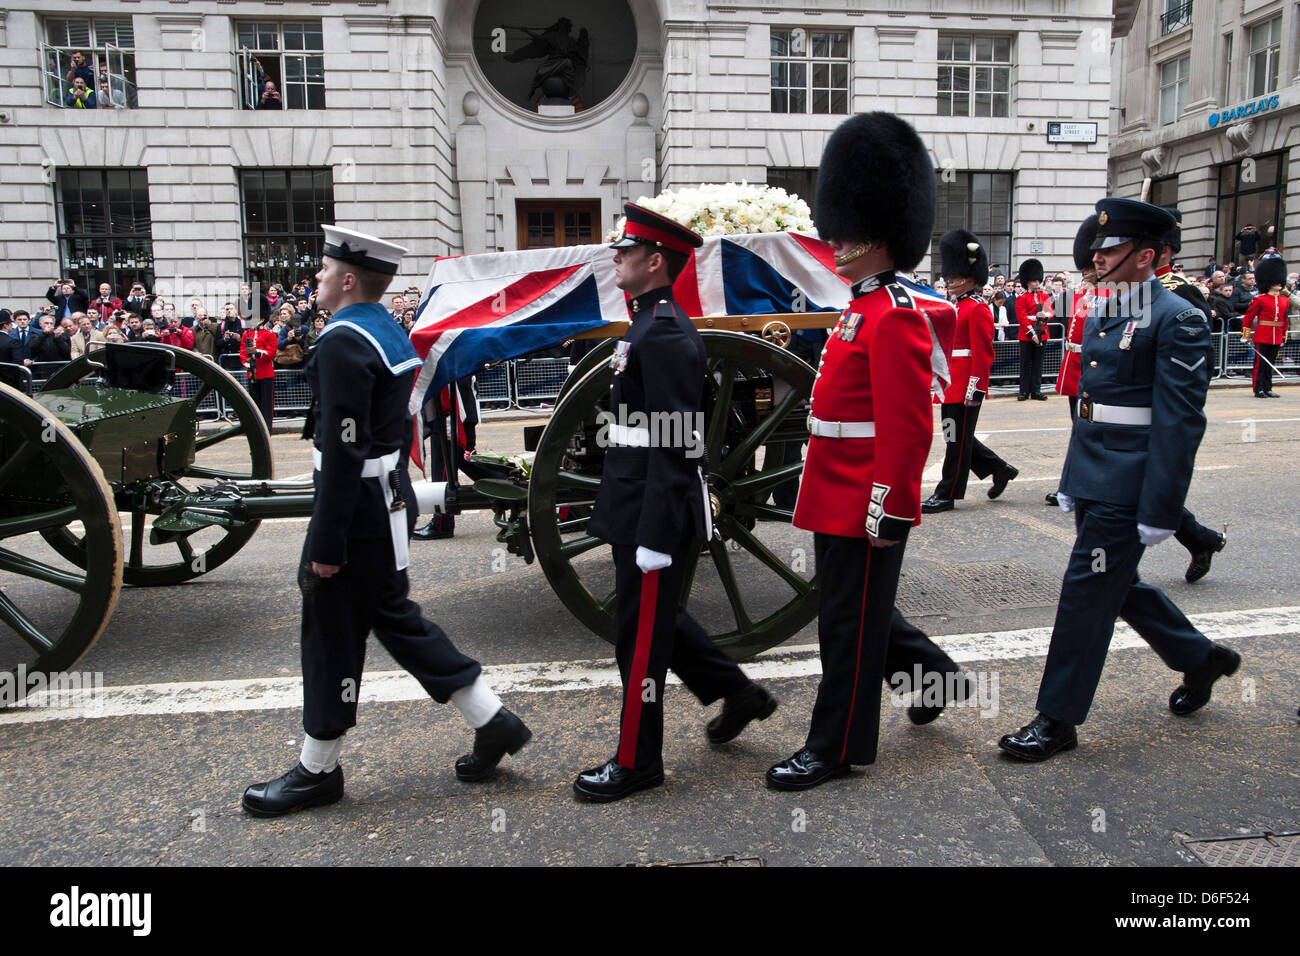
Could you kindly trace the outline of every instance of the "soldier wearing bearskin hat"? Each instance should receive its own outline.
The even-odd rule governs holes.
[[[1044,267],[1039,260],[1030,258],[1024,261],[1018,270],[1017,279],[1027,291],[1016,299],[1016,313],[1019,324],[1018,337],[1020,348],[1019,400],[1047,400],[1041,389],[1041,379],[1044,343],[1050,337],[1046,325],[1054,316],[1051,295],[1040,288],[1044,278]]]
[[[975,429],[982,403],[989,391],[989,376],[993,361],[993,314],[987,303],[978,293],[987,277],[987,256],[977,237],[964,230],[954,228],[940,238],[941,271],[949,296],[957,305],[957,322],[950,363],[951,383],[942,398],[942,431],[946,445],[941,481],[932,495],[922,505],[922,513],[937,513],[953,509],[955,500],[964,498],[969,474],[972,470],[980,478],[993,477],[988,497],[995,500],[1019,472],[975,438]]]
[[[880,691],[890,647],[891,620],[907,535],[920,520],[920,483],[933,432],[931,394],[937,372],[946,379],[945,343],[950,349],[955,313],[942,299],[927,304],[898,281],[894,270],[913,270],[926,253],[934,217],[935,185],[932,162],[915,129],[893,114],[877,112],[851,117],[830,136],[820,166],[815,216],[820,235],[835,251],[837,272],[852,283],[850,302],[827,340],[811,399],[810,440],[793,524],[814,533],[816,564],[821,578],[818,635],[823,672],[805,744],[788,759],[767,770],[767,785],[774,789],[803,791],[875,760],[880,716]]]
[[[1289,300],[1285,287],[1287,265],[1279,255],[1262,257],[1255,270],[1259,292],[1242,319],[1242,341],[1254,341],[1256,353],[1252,379],[1255,398],[1275,398],[1280,397],[1272,388],[1272,379],[1281,345],[1285,343],[1288,329],[1287,315]]]

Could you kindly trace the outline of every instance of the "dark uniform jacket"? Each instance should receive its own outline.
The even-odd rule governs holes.
[[[687,454],[691,430],[705,431],[697,416],[702,412],[706,369],[706,351],[701,337],[682,308],[672,301],[671,287],[659,288],[632,299],[631,325],[610,360],[616,369],[610,395],[610,409],[615,421],[635,424],[635,413],[670,413],[677,418],[677,434],[684,437],[680,447],[607,447],[602,478],[587,531],[614,544],[640,546],[670,555],[692,539],[705,536],[704,507],[698,470],[704,458]],[[669,437],[671,430],[651,426],[652,437]]]
[[[364,462],[399,450],[405,452],[410,446],[411,423],[407,407],[415,375],[422,363],[402,331],[379,305],[366,303],[341,308],[319,336],[305,370],[312,391],[315,420],[315,444],[323,459],[315,475],[315,502],[308,532],[307,559],[323,564],[344,565],[348,558],[347,540],[391,537],[389,500],[379,480],[360,477]]]
[[[1059,490],[1071,497],[1135,508],[1138,522],[1154,528],[1171,529],[1179,527],[1182,506],[1191,480],[1195,456],[1207,424],[1203,409],[1208,386],[1209,332],[1204,313],[1168,291],[1153,277],[1128,295],[1109,297],[1090,313],[1085,324],[1079,387],[1080,417],[1075,421]],[[1085,401],[1118,406],[1151,408],[1150,426],[1092,422],[1084,418]],[[1125,348],[1128,322],[1136,323]]]

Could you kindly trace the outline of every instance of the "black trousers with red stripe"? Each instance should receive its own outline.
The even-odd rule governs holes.
[[[869,764],[875,761],[879,731],[881,686],[885,677],[896,595],[906,542],[883,548],[871,548],[868,539],[817,533],[814,537],[816,565],[820,579],[820,602],[818,636],[823,674],[815,701],[806,747],[828,761]],[[890,661],[894,671],[907,670],[898,657]]]
[[[959,500],[964,499],[970,472],[982,479],[1007,470],[1010,466],[975,437],[975,432],[981,405],[968,406],[963,403],[944,403],[942,407],[942,427],[946,445],[941,480],[934,493],[936,497],[946,500]]]
[[[706,631],[679,605],[689,555],[699,542],[691,542],[673,554],[672,566],[644,575],[635,562],[636,546],[613,545],[617,591],[616,620],[617,633],[616,654],[624,689],[617,763],[628,768],[645,769],[660,760],[662,747],[664,684],[670,667],[704,706],[749,687],[750,681],[735,662],[713,644]]]

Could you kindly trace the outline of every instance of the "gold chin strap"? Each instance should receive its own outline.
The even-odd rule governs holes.
[[[836,265],[840,266],[852,263],[868,252],[871,247],[871,243],[865,242],[861,242],[846,253],[836,258]]]

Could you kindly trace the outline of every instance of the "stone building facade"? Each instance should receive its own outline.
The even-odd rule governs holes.
[[[1147,180],[1150,200],[1178,207],[1183,216],[1183,266],[1199,270],[1209,261],[1246,263],[1237,235],[1253,223],[1261,237],[1256,253],[1275,243],[1284,255],[1296,259],[1300,227],[1295,220],[1300,204],[1300,5],[1291,0],[1234,0],[1228,3],[1206,0],[1143,0],[1121,5],[1115,28],[1113,104],[1110,145],[1110,176],[1116,194],[1138,198]]]
[[[1052,269],[1067,269],[1074,227],[1106,189],[1112,5],[1108,0],[809,0],[797,6],[762,0],[353,0],[193,0],[29,1],[0,12],[0,144],[7,155],[0,187],[1,304],[34,302],[58,274],[93,283],[108,278],[120,296],[129,282],[170,283],[173,295],[250,279],[306,277],[316,250],[308,237],[321,219],[381,234],[411,248],[397,285],[422,282],[436,256],[603,238],[626,200],[704,182],[744,180],[785,185],[809,198],[825,138],[849,113],[895,111],[918,127],[940,175],[940,222],[985,233],[1003,268],[1036,254]],[[579,67],[565,96],[544,102],[525,88],[566,56]],[[98,109],[76,105],[71,55],[79,46],[100,89]],[[282,109],[255,109],[268,78],[281,95]]]

